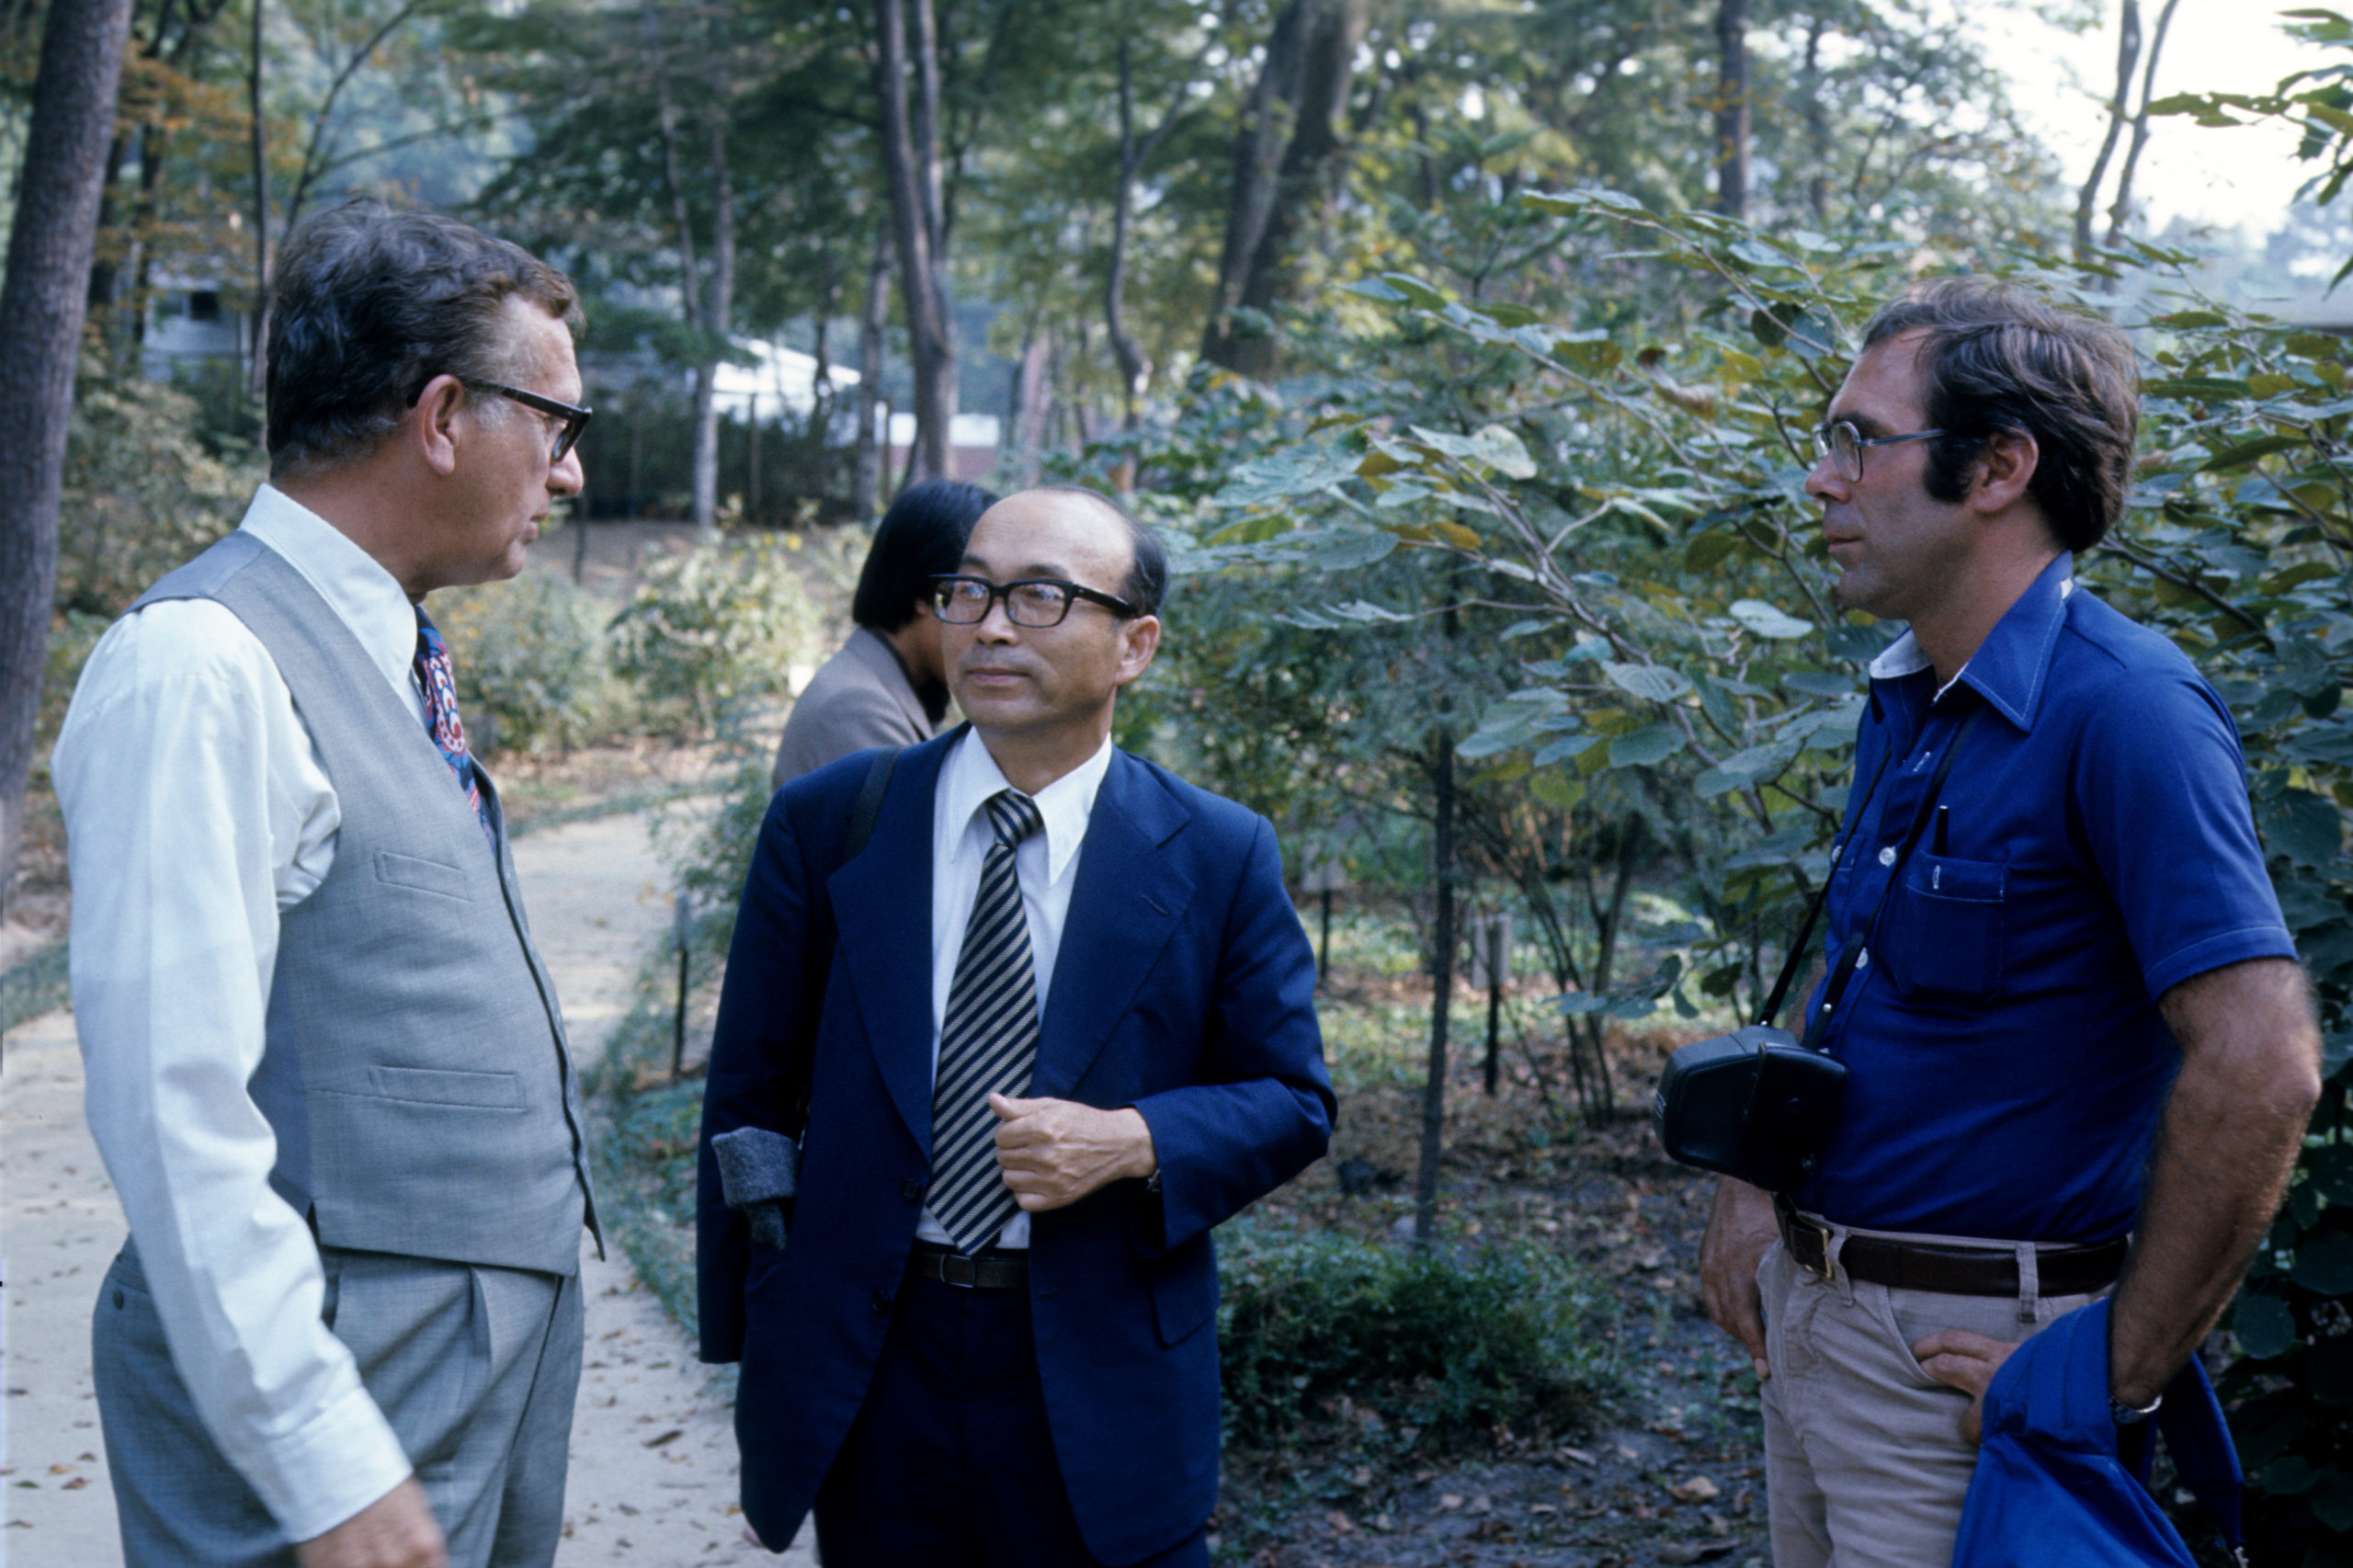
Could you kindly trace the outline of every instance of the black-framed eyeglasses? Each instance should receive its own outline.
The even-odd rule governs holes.
[[[1865,437],[1851,421],[1841,420],[1820,426],[1813,435],[1817,461],[1825,457],[1835,458],[1838,472],[1849,483],[1859,483],[1863,475],[1864,449],[1947,435],[1944,429],[1926,429],[1886,437]]]
[[[1074,603],[1084,600],[1100,605],[1122,619],[1136,618],[1141,612],[1126,600],[1064,580],[1040,578],[1023,579],[999,584],[972,575],[943,574],[931,577],[933,605],[939,620],[966,626],[985,620],[994,603],[1002,598],[1012,624],[1028,629],[1048,629],[1063,623]]]
[[[560,422],[555,430],[550,459],[551,463],[560,463],[573,449],[593,416],[593,408],[572,404],[529,391],[497,382],[460,378],[462,384],[473,390],[490,392],[512,400]]]

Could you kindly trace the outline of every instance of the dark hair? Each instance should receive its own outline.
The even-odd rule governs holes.
[[[274,476],[361,458],[398,425],[426,382],[443,372],[479,381],[514,381],[529,373],[502,322],[507,298],[520,294],[577,331],[580,322],[576,290],[564,274],[514,244],[438,213],[393,210],[379,201],[362,199],[319,214],[293,234],[278,261],[267,338],[267,446]]]
[[[894,500],[877,528],[852,600],[852,619],[858,625],[885,633],[898,631],[915,618],[919,604],[929,597],[932,576],[958,572],[971,530],[980,515],[999,498],[993,493],[967,483],[932,479],[909,487]]]
[[[2079,552],[2097,544],[2121,514],[2130,482],[2139,412],[2137,361],[2129,339],[2108,321],[2063,309],[2015,285],[1980,277],[1956,277],[1918,283],[1874,315],[1864,332],[1866,351],[1912,331],[1927,334],[1917,359],[1924,371],[1924,415],[1928,426],[1948,433],[1932,441],[1924,486],[1935,500],[1956,503],[1967,494],[1984,442],[2001,431],[2024,431],[2034,437],[2040,457],[2029,488],[2052,533],[2064,548]]]
[[[1090,500],[1120,519],[1130,532],[1132,553],[1131,564],[1120,591],[1120,596],[1134,607],[1139,617],[1157,614],[1164,601],[1169,576],[1166,554],[1154,529],[1117,501],[1099,492],[1080,485],[1053,484],[1036,487],[1039,493],[1075,495]]]

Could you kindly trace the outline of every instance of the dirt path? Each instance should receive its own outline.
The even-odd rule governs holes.
[[[0,1353],[6,1392],[0,1407],[0,1564],[21,1568],[118,1568],[121,1561],[89,1376],[88,1324],[94,1290],[125,1233],[120,1211],[81,1117],[82,1069],[70,1014],[59,1011],[9,1032],[0,1057],[0,1278],[6,1280]],[[565,1534],[557,1568],[620,1562],[635,1568],[686,1568],[752,1562],[814,1568],[805,1540],[779,1559],[749,1541],[735,1506],[736,1465],[724,1383],[713,1379],[616,1249],[608,1261],[585,1255],[588,1348],[573,1440]],[[628,985],[647,943],[669,920],[667,883],[652,854],[643,817],[582,823],[521,840],[515,848],[537,936],[563,999],[576,1051],[591,1059],[626,1007]]]

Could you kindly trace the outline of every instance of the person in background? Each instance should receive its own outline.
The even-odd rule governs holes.
[[[901,493],[877,528],[852,601],[856,629],[846,645],[822,666],[791,707],[771,773],[777,788],[856,750],[917,744],[935,736],[949,705],[938,628],[931,603],[931,577],[957,570],[972,526],[997,496],[968,483],[933,479]]]

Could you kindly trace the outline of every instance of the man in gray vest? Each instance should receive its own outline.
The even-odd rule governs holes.
[[[88,1120],[124,1206],[131,1236],[100,1289],[94,1328],[95,1381],[128,1563],[377,1568],[550,1564],[561,1532],[567,1447],[583,1346],[577,1256],[591,1210],[576,1085],[552,986],[529,937],[494,787],[466,750],[448,653],[421,605],[431,589],[514,576],[553,500],[579,490],[575,294],[567,278],[523,251],[450,220],[356,203],[321,216],[281,256],[269,330],[267,437],[272,471],[236,532],[155,585],[102,638],[82,677],[52,761],[74,875],[73,993],[86,1069]]]

